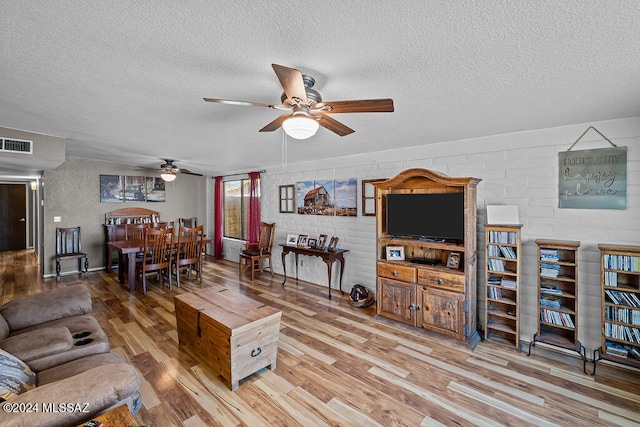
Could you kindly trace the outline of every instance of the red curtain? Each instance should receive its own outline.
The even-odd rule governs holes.
[[[214,257],[217,259],[223,259],[223,183],[222,176],[215,177],[214,194]]]
[[[249,178],[249,195],[247,215],[247,234],[246,236],[247,244],[258,243],[259,239],[261,218],[260,213],[260,193],[259,188],[260,172],[251,172],[248,174]]]

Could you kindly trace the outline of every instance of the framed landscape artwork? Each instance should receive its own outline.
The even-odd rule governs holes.
[[[123,190],[121,177],[117,175],[100,175],[100,202],[123,202]]]

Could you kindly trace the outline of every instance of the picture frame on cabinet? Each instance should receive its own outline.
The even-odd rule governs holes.
[[[446,267],[452,269],[458,269],[460,264],[460,253],[456,252],[451,252],[448,257]]]
[[[402,246],[387,246],[386,249],[386,259],[389,260],[397,260],[401,261],[406,259],[405,258],[404,247]]]
[[[315,249],[317,246],[317,239],[308,239],[308,246]]]

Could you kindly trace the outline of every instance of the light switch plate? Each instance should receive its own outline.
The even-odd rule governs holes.
[[[53,219],[54,222],[61,222],[61,217],[59,216],[54,216]]]

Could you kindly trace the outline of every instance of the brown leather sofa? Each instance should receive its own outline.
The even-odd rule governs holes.
[[[0,307],[0,349],[21,360],[35,373],[36,387],[8,398],[6,402],[17,408],[22,404],[40,404],[37,412],[7,411],[1,416],[3,425],[20,426],[58,426],[77,425],[121,404],[127,404],[134,416],[141,407],[141,396],[139,390],[139,378],[133,367],[123,362],[117,354],[111,353],[108,338],[94,317],[90,315],[92,307],[90,289],[84,285],[75,285],[17,298]],[[73,404],[73,411],[61,410],[71,408]]]

